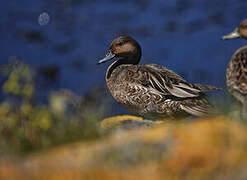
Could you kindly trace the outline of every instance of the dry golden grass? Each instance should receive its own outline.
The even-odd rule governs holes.
[[[24,159],[14,160],[4,160],[0,161],[0,179],[83,179],[87,180],[132,179],[140,179],[144,180],[157,179],[222,179],[247,179],[247,128],[245,124],[235,120],[222,117],[217,117],[210,119],[198,119],[180,123],[169,123],[157,126],[151,128],[125,131],[112,134],[98,141],[87,143],[79,143],[56,148],[52,150],[35,154]]]

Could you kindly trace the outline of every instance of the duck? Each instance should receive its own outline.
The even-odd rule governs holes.
[[[242,105],[242,115],[247,118],[247,45],[244,45],[235,52],[232,56],[227,67],[226,74],[226,85],[230,94],[232,94]],[[244,19],[234,31],[228,34],[223,36],[222,39],[225,40],[240,38],[247,39],[247,19]]]
[[[214,86],[188,83],[179,75],[165,67],[155,64],[139,64],[142,54],[142,50],[140,45],[136,40],[129,36],[120,36],[112,41],[112,42],[107,53],[103,59],[99,60],[97,64],[101,64],[114,59],[116,60],[108,67],[105,78],[107,86],[111,94],[116,101],[129,112],[135,115],[140,116],[146,119],[157,119],[161,120],[174,119],[182,119],[188,117],[189,115],[198,116],[207,116],[212,113],[213,108],[209,103],[206,96],[205,91],[217,90],[221,89]]]

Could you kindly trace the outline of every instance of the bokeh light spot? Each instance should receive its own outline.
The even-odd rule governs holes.
[[[40,14],[38,18],[38,21],[40,25],[47,25],[49,23],[50,19],[50,17],[48,13],[46,12],[44,12]]]

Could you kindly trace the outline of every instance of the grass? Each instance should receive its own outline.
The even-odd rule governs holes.
[[[87,100],[95,96],[95,94],[87,94],[84,99],[68,90],[62,90],[50,93],[47,104],[42,104],[36,101],[35,96],[37,92],[35,88],[35,78],[34,73],[26,64],[19,62],[14,64],[4,66],[1,68],[1,72],[6,78],[6,80],[2,86],[2,91],[4,94],[4,98],[2,102],[0,102],[0,156],[8,155],[24,155],[49,148],[56,145],[59,145],[80,140],[89,140],[101,137],[102,131],[99,127],[99,121],[105,113],[106,109],[104,104],[96,105],[95,101],[89,101]]]

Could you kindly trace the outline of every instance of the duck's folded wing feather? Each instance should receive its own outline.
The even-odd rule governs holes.
[[[149,81],[152,88],[154,88],[162,93],[172,95],[176,97],[183,98],[191,97],[195,97],[199,96],[202,91],[198,88],[192,84],[188,83],[181,77],[172,71],[164,67],[152,64],[148,64],[150,65],[140,66],[142,67],[141,69],[146,72]]]
[[[181,105],[181,109],[182,109],[188,113],[193,115],[201,117],[201,116],[205,116],[214,115],[216,113],[214,109],[206,102],[205,104],[195,105],[192,106],[188,105],[184,104],[186,105]]]

